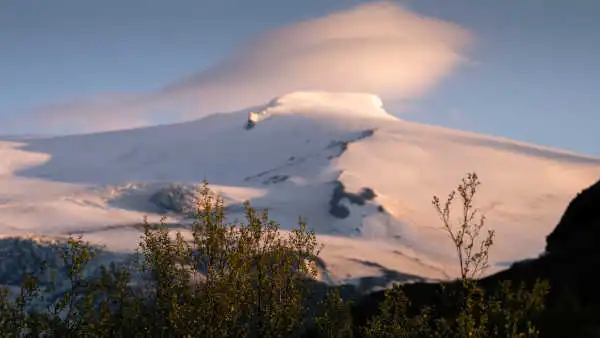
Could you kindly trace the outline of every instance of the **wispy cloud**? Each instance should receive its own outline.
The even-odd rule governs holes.
[[[366,4],[318,18],[301,22],[269,32],[243,45],[214,67],[167,86],[155,92],[132,95],[114,95],[49,107],[42,107],[26,117],[27,122],[64,132],[119,129],[153,123],[157,117],[164,121],[167,113],[172,120],[196,118],[218,111],[228,111],[263,103],[278,95],[297,90],[314,90],[368,92],[380,95],[385,100],[403,100],[419,97],[435,85],[465,59],[462,53],[471,41],[471,33],[452,23],[420,15],[389,1]]]

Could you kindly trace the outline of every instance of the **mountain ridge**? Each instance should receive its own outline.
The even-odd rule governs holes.
[[[324,259],[332,280],[342,281],[382,274],[380,267],[429,279],[445,279],[455,275],[451,248],[441,230],[430,202],[432,195],[447,194],[466,172],[477,171],[484,183],[479,204],[490,220],[489,225],[497,230],[499,248],[491,254],[492,272],[506,268],[506,263],[537,256],[543,249],[543,239],[573,194],[600,176],[600,159],[467,132],[403,121],[385,111],[378,96],[357,93],[291,92],[264,105],[231,113],[217,113],[195,121],[102,133],[0,142],[0,235],[34,233],[49,236],[85,232],[87,238],[122,250],[135,248],[140,233],[119,224],[137,224],[145,214],[155,220],[166,214],[175,222],[186,216],[157,204],[164,200],[164,193],[181,194],[177,203],[184,203],[187,188],[207,179],[215,191],[227,198],[233,218],[241,216],[235,207],[248,198],[256,208],[269,208],[272,217],[286,228],[296,223],[300,214],[325,242]],[[249,112],[264,112],[269,118],[260,121],[250,130],[243,129]],[[436,268],[433,270],[410,262],[414,258]],[[181,183],[181,191],[173,189],[171,184]],[[163,200],[151,197],[163,192]]]

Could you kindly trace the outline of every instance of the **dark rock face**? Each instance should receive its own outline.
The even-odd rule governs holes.
[[[289,176],[287,175],[275,175],[268,178],[263,181],[263,184],[267,185],[269,184],[273,184],[283,182],[289,179]]]
[[[185,214],[193,212],[196,208],[197,203],[198,189],[187,185],[179,184],[171,184],[159,190],[150,197],[150,201],[159,207],[164,212],[174,212],[180,214]]]
[[[548,254],[569,255],[574,255],[589,254],[595,251],[600,251],[600,180],[597,183],[581,192],[571,201],[559,223],[552,233],[547,236],[546,243],[546,250]]]
[[[373,200],[376,196],[375,192],[370,188],[367,187],[362,189],[358,194],[345,191],[345,186],[339,181],[334,182],[335,185],[332,196],[329,203],[330,205],[330,214],[337,218],[345,218],[349,216],[350,212],[346,206],[339,203],[343,198],[347,198],[352,204],[363,205],[369,200]]]
[[[514,264],[508,269],[482,279],[481,284],[485,289],[494,290],[501,281],[510,280],[514,283],[524,283],[530,286],[537,280],[547,280],[551,286],[546,302],[546,310],[540,323],[541,337],[597,337],[600,330],[600,289],[598,279],[598,271],[600,271],[600,181],[579,193],[570,203],[559,223],[547,238],[546,253],[537,258]],[[435,305],[441,300],[437,297],[440,284],[426,283],[406,284],[404,291],[413,304],[418,308],[423,305]],[[377,310],[378,305],[384,298],[383,292],[374,292],[361,299],[353,310],[353,315],[357,323],[365,323]]]
[[[249,130],[255,127],[256,123],[256,122],[249,120],[248,120],[245,126],[245,129],[248,130]]]
[[[542,337],[598,337],[600,333],[600,291],[597,272],[600,271],[600,181],[579,193],[569,204],[564,214],[556,227],[546,239],[546,253],[539,258],[513,265],[508,269],[486,278],[483,282],[491,285],[502,280],[512,280],[532,285],[536,279],[547,280],[551,286],[546,302],[546,310],[540,326]]]
[[[18,295],[21,284],[25,279],[27,274],[32,274],[38,278],[37,282],[42,292],[48,287],[52,287],[41,297],[36,297],[32,299],[34,305],[44,309],[62,297],[65,291],[71,288],[68,276],[69,267],[58,252],[66,252],[69,248],[68,243],[63,240],[59,241],[46,239],[35,240],[30,238],[8,237],[0,239],[0,286],[9,288],[11,298]],[[129,267],[134,273],[133,277],[137,278],[139,276],[135,267],[127,254],[108,252],[99,247],[94,246],[90,247],[96,254],[94,261],[84,267],[84,275],[93,278],[101,278],[101,264],[110,269],[117,267]]]
[[[343,141],[334,141],[326,148],[331,149],[337,148],[337,153],[330,155],[329,159],[340,157],[347,149],[349,144],[355,142],[362,140],[369,137],[373,136],[375,132],[375,129],[369,129],[360,132],[355,136],[347,140]]]

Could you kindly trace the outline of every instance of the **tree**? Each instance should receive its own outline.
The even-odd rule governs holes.
[[[489,267],[488,261],[489,255],[489,250],[493,243],[495,232],[493,229],[488,230],[484,239],[480,239],[481,231],[485,223],[485,217],[473,204],[477,189],[481,183],[475,173],[469,173],[466,177],[462,179],[462,183],[448,195],[446,202],[442,205],[438,196],[434,196],[432,202],[440,218],[443,227],[452,241],[456,250],[461,275],[461,279],[470,279],[481,277],[482,273]],[[453,224],[451,218],[452,205],[457,195],[457,191],[460,199],[462,214],[460,217],[457,225]]]
[[[211,192],[205,183],[200,191],[196,219],[189,231],[191,239],[185,241],[183,232],[177,232],[174,239],[169,238],[169,232],[164,224],[154,229],[146,224],[140,252],[144,258],[145,270],[150,272],[154,285],[157,313],[161,319],[156,319],[165,334],[214,336],[225,337],[277,337],[297,333],[306,323],[310,305],[304,302],[311,290],[303,280],[316,278],[316,260],[321,249],[313,231],[308,229],[306,223],[300,218],[298,226],[285,235],[279,224],[271,220],[266,210],[259,212],[252,208],[249,203],[245,203],[245,221],[230,223],[226,218],[223,200]]]
[[[175,231],[163,220],[155,226],[146,221],[134,265],[116,264],[101,267],[99,274],[89,275],[87,267],[99,250],[79,238],[70,238],[60,254],[67,272],[68,290],[45,311],[40,311],[33,301],[51,290],[41,288],[36,273],[28,271],[18,294],[11,299],[6,288],[0,289],[0,331],[3,336],[38,336],[42,333],[52,336],[69,337],[197,337],[282,337],[286,336],[351,337],[356,333],[369,337],[536,337],[539,333],[534,322],[543,307],[548,284],[540,282],[528,289],[526,285],[506,282],[491,286],[483,286],[476,278],[483,274],[488,265],[488,252],[493,243],[493,230],[480,240],[485,219],[478,212],[473,203],[479,182],[476,174],[469,174],[443,204],[434,196],[433,203],[451,240],[455,246],[461,274],[458,282],[440,284],[442,302],[427,304],[412,304],[403,285],[396,285],[386,291],[379,313],[364,327],[357,329],[352,322],[349,305],[335,288],[323,295],[316,295],[315,281],[318,256],[322,247],[303,219],[299,219],[298,226],[287,232],[280,229],[280,225],[270,219],[267,210],[260,212],[245,203],[244,220],[231,222],[227,219],[223,200],[209,189],[206,183],[201,187],[193,225]],[[463,212],[457,225],[451,222],[451,205],[456,195],[461,199]],[[450,304],[451,312],[444,309],[444,304]]]
[[[84,269],[94,256],[95,249],[80,238],[70,238],[61,254],[68,269],[70,288],[47,312],[34,311],[31,302],[41,290],[33,274],[23,282],[20,295],[13,302],[9,299],[7,289],[0,292],[0,328],[2,332],[23,333],[45,332],[67,337],[89,336],[108,337],[128,337],[138,335],[162,337],[277,337],[298,335],[308,323],[311,304],[306,301],[312,289],[306,281],[316,278],[316,261],[322,246],[316,241],[315,233],[300,218],[298,226],[287,232],[281,230],[280,225],[270,219],[267,211],[258,212],[245,202],[245,217],[243,221],[227,222],[223,199],[210,191],[206,181],[201,190],[194,222],[187,230],[171,231],[163,219],[158,225],[152,225],[146,220],[134,268],[116,265],[101,268],[99,276],[86,276]]]
[[[443,227],[455,248],[460,274],[458,282],[441,284],[441,300],[439,304],[430,304],[424,307],[414,316],[409,315],[410,300],[405,295],[402,286],[398,285],[386,292],[386,296],[380,307],[380,313],[371,320],[365,330],[367,336],[429,337],[471,337],[537,337],[539,333],[531,319],[540,314],[543,309],[548,287],[546,282],[537,282],[530,291],[524,284],[515,285],[509,281],[502,282],[489,292],[478,281],[488,267],[489,251],[493,244],[494,230],[482,233],[485,223],[485,218],[475,206],[474,201],[480,182],[476,173],[468,173],[456,189],[450,192],[446,201],[442,204],[438,196],[434,196],[432,202],[440,218]],[[458,218],[457,224],[452,222],[452,207],[458,196],[462,213]]]

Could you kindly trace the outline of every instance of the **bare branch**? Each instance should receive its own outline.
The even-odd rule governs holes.
[[[485,224],[485,216],[481,214],[480,210],[474,207],[473,201],[480,183],[478,176],[474,173],[469,173],[461,182],[456,189],[449,194],[447,199],[442,207],[439,197],[434,196],[432,202],[442,223],[442,227],[451,239],[455,247],[460,267],[461,275],[461,279],[473,279],[481,276],[489,266],[488,262],[489,254],[489,250],[493,243],[494,234],[494,230],[488,230],[487,235],[484,239],[480,239],[481,231]],[[457,224],[452,224],[451,219],[451,209],[457,195],[459,196],[462,209],[462,214],[457,220]]]

